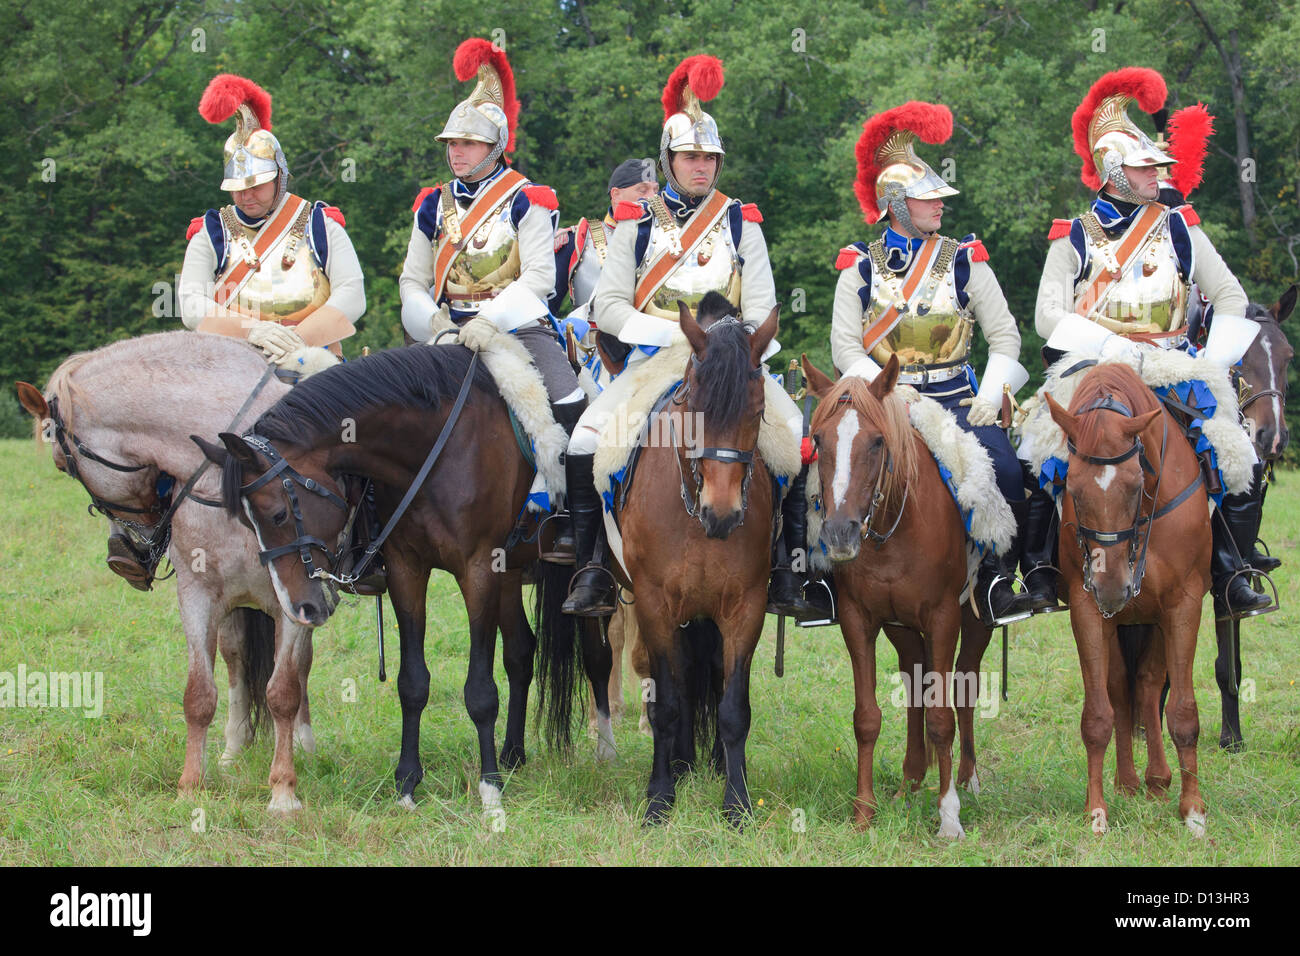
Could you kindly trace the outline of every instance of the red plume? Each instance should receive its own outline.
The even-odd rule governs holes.
[[[1169,124],[1169,145],[1168,152],[1177,162],[1171,171],[1170,182],[1185,198],[1201,184],[1203,175],[1203,163],[1209,137],[1213,132],[1213,117],[1202,103],[1176,111],[1171,117]]]
[[[724,70],[722,62],[715,57],[707,55],[696,55],[684,59],[672,73],[664,89],[662,99],[665,121],[681,110],[681,93],[687,85],[701,102],[706,102],[716,97],[724,85]]]
[[[1154,69],[1138,67],[1126,67],[1104,75],[1092,87],[1083,101],[1073,114],[1072,125],[1075,150],[1082,160],[1081,180],[1092,190],[1100,189],[1102,184],[1094,163],[1089,145],[1088,130],[1096,111],[1104,99],[1117,94],[1126,94],[1135,99],[1140,109],[1148,113],[1153,113],[1162,108],[1168,95],[1164,78]]]
[[[913,132],[924,142],[931,144],[946,142],[952,135],[953,121],[950,109],[946,106],[919,101],[910,101],[902,105],[875,115],[865,123],[855,151],[857,160],[858,174],[854,189],[868,223],[876,223],[882,215],[877,206],[876,179],[881,171],[876,158],[877,151],[894,132],[905,129]]]
[[[461,43],[454,54],[453,67],[457,78],[463,82],[474,78],[480,66],[484,64],[490,65],[500,77],[503,96],[503,108],[506,115],[509,134],[506,152],[515,150],[515,132],[519,111],[519,103],[516,96],[514,76],[505,52],[486,39],[472,38]]]
[[[247,104],[253,112],[262,128],[271,131],[271,96],[257,84],[241,76],[226,73],[215,76],[203,93],[198,109],[202,117],[211,123],[217,124],[225,122],[233,115],[241,104]]]

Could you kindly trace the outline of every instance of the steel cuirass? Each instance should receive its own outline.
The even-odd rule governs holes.
[[[1190,287],[1180,273],[1166,214],[1157,224],[1120,278],[1107,287],[1100,305],[1087,317],[1120,334],[1152,334],[1176,331],[1186,324],[1187,303]],[[1076,293],[1088,289],[1100,274],[1114,267],[1122,236],[1112,239],[1106,236],[1094,214],[1090,212],[1081,217],[1089,255],[1089,270],[1076,286]]]
[[[517,230],[511,219],[511,207],[516,193],[512,191],[479,225],[472,235],[462,239],[461,247],[451,265],[445,285],[444,294],[452,310],[474,313],[522,274]],[[447,241],[445,235],[434,248]]]
[[[972,314],[959,306],[952,262],[959,244],[955,240],[944,238],[932,267],[927,262],[913,262],[912,268],[928,269],[931,274],[923,278],[901,318],[894,327],[870,352],[871,358],[883,367],[892,355],[897,355],[902,367],[948,365],[964,361],[968,357],[974,324]],[[868,245],[872,263],[871,300],[863,316],[864,330],[870,327],[902,299],[902,289],[908,273],[894,274],[885,264],[884,239],[878,239]]]
[[[598,220],[590,223],[579,261],[570,278],[570,293],[574,307],[580,306],[591,301],[604,264],[608,241],[603,224]]]
[[[705,295],[711,291],[718,292],[739,309],[741,302],[741,273],[739,256],[732,242],[728,216],[722,215],[700,242],[693,253],[682,258],[643,308],[644,312],[676,322],[681,317],[677,303],[680,299],[694,312]],[[655,216],[652,220],[649,243],[637,272],[637,280],[641,278],[661,253],[671,247],[671,238]]]
[[[263,320],[276,321],[305,310],[309,312],[323,305],[330,297],[330,282],[311,252],[305,237],[311,206],[305,203],[302,213],[291,229],[261,257],[260,264],[240,290],[234,303],[243,312],[260,315]],[[229,239],[228,271],[242,261],[237,251],[241,238],[252,244],[259,230],[244,224],[235,214],[233,206],[227,206],[220,212]]]

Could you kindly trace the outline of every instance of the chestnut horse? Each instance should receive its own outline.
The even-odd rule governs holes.
[[[855,691],[854,729],[858,747],[858,784],[853,818],[860,829],[868,826],[877,809],[873,778],[874,751],[883,716],[876,699],[875,639],[882,627],[897,650],[909,697],[907,754],[903,767],[903,790],[918,788],[928,767],[922,729],[939,766],[940,837],[963,837],[956,783],[966,783],[977,789],[972,722],[978,690],[978,668],[991,634],[960,601],[968,575],[964,522],[929,450],[911,426],[906,405],[892,393],[900,371],[894,356],[872,383],[851,375],[835,383],[803,357],[810,390],[821,401],[811,421],[811,434],[817,453],[824,521],[820,538],[833,562],[841,629],[852,662]],[[954,783],[951,752],[954,735],[952,677],[955,665],[962,732],[961,765]],[[955,661],[959,632],[962,636],[962,655]],[[916,674],[925,672],[921,687],[914,687]],[[870,537],[874,546],[861,546]]]
[[[702,426],[693,431],[708,447],[694,451],[675,441],[650,443],[641,450],[636,476],[625,493],[615,490],[616,516],[623,536],[623,564],[635,588],[635,613],[641,641],[648,656],[652,692],[649,710],[654,749],[645,822],[664,820],[674,802],[676,780],[695,763],[695,733],[709,720],[715,701],[717,730],[712,762],[725,769],[724,814],[733,825],[740,826],[752,810],[746,782],[745,747],[750,725],[749,670],[765,617],[774,503],[772,483],[756,447],[765,404],[762,353],[778,329],[776,307],[756,331],[730,316],[731,304],[712,293],[700,302],[700,322],[680,302],[680,326],[693,350],[669,414],[680,422],[693,414]]]
[[[1085,687],[1081,733],[1087,754],[1087,805],[1094,834],[1106,832],[1109,812],[1103,794],[1103,759],[1113,731],[1117,748],[1116,789],[1134,794],[1140,787],[1131,749],[1137,709],[1148,729],[1146,782],[1151,794],[1162,794],[1173,780],[1158,729],[1160,689],[1167,672],[1171,691],[1165,715],[1178,756],[1181,776],[1180,815],[1195,837],[1205,834],[1205,807],[1197,780],[1198,717],[1192,673],[1203,598],[1210,588],[1210,530],[1208,504],[1198,458],[1157,398],[1126,364],[1100,364],[1084,374],[1067,411],[1048,394],[1050,413],[1067,437],[1070,457],[1061,528],[1075,528],[1078,551],[1073,553],[1063,534],[1058,553]],[[1154,625],[1154,637],[1136,659],[1136,691],[1131,700],[1129,665],[1119,647],[1118,626]]]
[[[502,779],[493,741],[499,700],[492,667],[499,625],[510,692],[501,764],[508,770],[524,763],[524,723],[537,646],[551,743],[568,744],[574,689],[575,620],[559,613],[571,569],[537,561],[536,543],[507,546],[533,480],[533,471],[517,447],[508,411],[490,375],[461,345],[419,346],[383,352],[327,370],[300,384],[258,420],[250,435],[220,434],[225,448],[197,439],[209,457],[223,465],[223,497],[229,510],[242,512],[256,530],[284,611],[313,626],[325,622],[337,603],[330,580],[338,570],[332,543],[339,540],[349,516],[341,504],[344,475],[373,479],[380,520],[388,523],[408,488],[414,497],[383,546],[390,597],[399,626],[401,655],[398,683],[402,714],[401,754],[395,773],[400,802],[409,808],[424,771],[419,756],[419,726],[431,683],[424,652],[427,586],[433,568],[453,573],[464,599],[469,622],[470,658],[463,699],[477,732],[481,767],[479,792],[485,814],[499,813]],[[602,722],[608,727],[609,650],[593,626],[583,630],[583,654]],[[531,564],[537,577],[538,635],[531,630],[521,602],[521,570]],[[447,436],[446,452],[427,473],[423,467],[460,397],[464,407]]]

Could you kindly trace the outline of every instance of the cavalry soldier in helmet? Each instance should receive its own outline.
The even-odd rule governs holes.
[[[1127,107],[1135,102],[1149,114],[1162,109],[1166,98],[1166,83],[1155,70],[1132,67],[1106,74],[1092,88],[1073,116],[1074,146],[1083,161],[1082,181],[1097,193],[1087,212],[1072,220],[1056,220],[1049,235],[1051,242],[1037,298],[1036,329],[1052,348],[1108,332],[1150,346],[1186,349],[1189,289],[1194,281],[1215,312],[1202,357],[1229,366],[1239,360],[1259,330],[1245,315],[1248,300],[1241,286],[1199,226],[1199,217],[1183,198],[1200,184],[1202,163],[1211,118],[1200,104],[1179,111],[1170,118],[1171,142],[1167,147],[1152,142],[1127,116]],[[1217,609],[1237,615],[1267,607],[1272,600],[1250,588],[1242,555],[1250,556],[1260,521],[1259,496],[1250,491],[1221,498],[1220,519],[1213,521],[1212,577]],[[1049,532],[1042,541],[1039,573],[1027,575],[1027,585],[1036,594],[1055,604],[1055,574],[1047,567],[1055,553],[1055,538]],[[1033,507],[1045,529],[1055,510],[1051,497],[1042,491],[1034,496]],[[1171,187],[1161,189],[1161,169],[1172,166]]]
[[[663,94],[665,120],[661,136],[659,164],[668,186],[657,196],[634,203],[620,203],[613,209],[616,222],[593,301],[593,317],[602,333],[612,334],[631,349],[626,360],[631,365],[680,339],[678,299],[694,310],[709,291],[719,292],[737,307],[741,320],[759,325],[776,305],[775,289],[758,207],[729,198],[716,188],[725,152],[714,120],[700,105],[718,94],[724,81],[721,61],[707,55],[684,59],[671,76]],[[605,616],[614,610],[613,578],[593,558],[603,526],[601,498],[594,486],[592,468],[600,430],[623,399],[617,378],[586,411],[570,442],[566,470],[577,543],[579,569],[563,610],[583,616]],[[792,400],[770,379],[765,398],[770,419],[787,423],[798,441],[802,419]],[[787,517],[787,532],[803,544],[802,519]],[[785,502],[804,496],[792,486]]]
[[[831,333],[832,359],[843,374],[873,379],[892,355],[898,356],[901,382],[953,412],[959,425],[978,439],[990,455],[998,486],[1016,517],[1019,534],[1005,553],[984,552],[975,589],[980,616],[987,624],[1028,611],[1028,598],[1010,588],[1026,515],[1023,472],[1005,433],[998,425],[1005,385],[1014,393],[1028,378],[1019,362],[1020,336],[982,244],[972,233],[959,240],[940,235],[945,198],[959,193],[914,153],[913,142],[943,143],[952,135],[952,116],[947,106],[911,101],[867,120],[857,147],[858,177],[854,187],[868,224],[888,219],[884,234],[870,243],[858,242],[842,249],[836,263],[841,271],[836,290]],[[977,324],[988,342],[989,359],[977,385],[969,363],[971,340]]]
[[[414,223],[400,280],[403,326],[416,343],[432,342],[441,331],[458,328],[457,342],[480,351],[498,334],[513,333],[530,355],[543,380],[557,421],[570,433],[585,405],[585,396],[555,332],[546,303],[555,287],[554,241],[559,206],[552,188],[534,183],[508,166],[503,154],[513,150],[518,109],[513,74],[504,52],[485,39],[462,42],[454,56],[454,69],[459,80],[478,79],[473,92],[452,111],[437,139],[447,145],[447,161],[453,176],[447,183],[422,190],[414,204]]]
[[[179,297],[182,319],[188,328],[249,339],[279,366],[302,377],[336,363],[341,339],[351,336],[366,306],[362,271],[339,210],[320,202],[311,202],[288,192],[289,170],[279,142],[271,131],[271,98],[262,88],[242,77],[224,73],[214,78],[203,94],[198,111],[211,123],[223,123],[234,115],[237,127],[225,143],[223,190],[230,191],[233,203],[192,220],[180,282]]]

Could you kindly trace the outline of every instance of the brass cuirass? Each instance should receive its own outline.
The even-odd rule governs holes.
[[[741,272],[739,256],[732,243],[728,216],[723,214],[691,252],[684,256],[643,308],[644,312],[676,322],[681,317],[677,303],[680,299],[694,312],[705,295],[711,291],[718,292],[739,309],[741,302]],[[663,251],[669,248],[672,239],[656,218],[652,223],[649,244],[637,273],[638,281]]]
[[[1152,334],[1175,331],[1185,326],[1189,285],[1180,274],[1166,216],[1157,225],[1121,277],[1106,289],[1100,308],[1094,309],[1089,318],[1120,334]],[[1081,296],[1100,275],[1114,265],[1122,236],[1112,239],[1106,236],[1089,212],[1083,219],[1089,254],[1089,272],[1076,287],[1076,295]]]
[[[926,268],[930,275],[923,277],[899,322],[871,351],[871,358],[883,367],[891,355],[897,355],[902,367],[945,365],[965,360],[968,356],[974,323],[971,313],[959,306],[952,262],[958,245],[956,241],[944,238],[933,267],[928,262],[912,262],[911,269]],[[883,240],[877,240],[868,246],[872,261],[872,283],[870,303],[863,316],[864,332],[875,324],[891,306],[897,307],[902,299],[902,289],[910,272],[895,275],[885,264]]]
[[[444,290],[451,309],[463,312],[475,312],[521,275],[521,263],[517,230],[511,220],[510,212],[514,196],[513,192],[484,218],[472,235],[462,239],[459,250],[450,267]],[[448,241],[444,236],[439,242]]]
[[[247,314],[260,315],[263,320],[277,321],[296,313],[313,311],[329,300],[330,284],[327,276],[317,263],[303,235],[292,228],[261,257],[260,265],[240,290],[234,304]],[[237,230],[250,243],[254,242],[258,230],[247,226],[234,215],[234,207],[226,207],[222,215],[228,231]],[[235,243],[231,241],[227,272],[242,261],[235,251]]]

